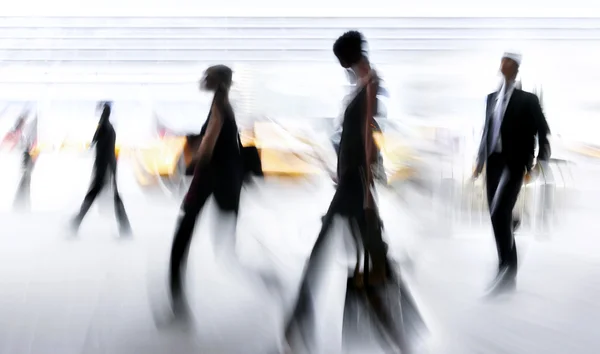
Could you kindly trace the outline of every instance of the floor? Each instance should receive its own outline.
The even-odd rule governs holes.
[[[193,327],[182,328],[168,324],[169,314],[165,282],[169,248],[178,208],[177,198],[144,194],[126,177],[120,178],[124,199],[135,233],[131,240],[119,239],[110,205],[103,204],[91,211],[76,238],[69,237],[66,226],[89,182],[89,159],[66,163],[73,169],[66,172],[40,168],[34,180],[35,194],[31,211],[18,213],[5,206],[0,216],[0,354],[61,354],[200,353],[265,354],[278,352],[283,321],[296,295],[301,270],[313,244],[333,189],[328,181],[305,181],[301,184],[275,179],[249,187],[244,193],[237,233],[237,253],[241,266],[214,256],[211,245],[214,237],[221,237],[212,207],[202,215],[190,256],[187,283],[194,320]],[[496,257],[491,233],[487,224],[449,227],[438,216],[438,208],[413,210],[394,193],[381,190],[380,201],[388,242],[428,326],[428,336],[424,338],[424,352],[438,354],[596,354],[600,349],[600,339],[594,325],[600,318],[600,278],[599,225],[592,222],[598,214],[584,194],[577,194],[577,206],[562,213],[550,236],[524,231],[517,236],[521,262],[517,293],[494,299],[484,298],[484,288],[492,276]],[[345,335],[338,349],[330,342],[339,337],[343,326],[344,300],[343,273],[346,266],[343,252],[336,253],[324,271],[327,278],[317,297],[324,314],[320,323],[320,343],[314,353],[385,353],[376,335]],[[12,183],[3,182],[3,206],[12,204],[6,196]],[[366,324],[358,332],[374,332]]]

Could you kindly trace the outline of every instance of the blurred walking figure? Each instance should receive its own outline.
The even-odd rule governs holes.
[[[513,210],[521,188],[525,174],[533,168],[536,134],[539,142],[538,165],[543,161],[548,161],[551,152],[548,137],[550,131],[537,96],[517,88],[515,82],[521,62],[521,56],[514,53],[505,53],[501,61],[500,70],[504,78],[502,86],[499,91],[489,94],[487,98],[486,119],[474,173],[475,178],[479,176],[485,164],[486,172],[487,196],[491,219],[496,242],[499,260],[498,273],[490,289],[492,294],[515,288],[518,264],[517,251],[514,236],[514,230],[518,225],[518,221],[513,223]]]
[[[351,30],[338,38],[333,47],[333,51],[343,68],[352,70],[356,76],[357,82],[354,93],[348,101],[343,117],[341,136],[338,149],[337,182],[336,191],[331,203],[303,274],[299,296],[290,319],[286,325],[286,337],[290,346],[294,347],[295,329],[298,329],[305,345],[314,346],[315,336],[327,336],[322,343],[328,348],[308,349],[312,352],[340,352],[342,343],[340,330],[330,329],[326,335],[316,327],[315,317],[332,315],[325,313],[315,313],[312,292],[309,285],[321,278],[326,268],[336,230],[333,230],[334,218],[341,217],[349,225],[356,248],[356,262],[354,270],[348,272],[347,293],[362,300],[379,321],[387,338],[391,338],[393,343],[387,343],[404,351],[408,350],[403,322],[408,320],[405,310],[410,307],[416,316],[417,312],[387,255],[388,245],[382,240],[382,226],[375,199],[372,167],[377,158],[376,146],[373,141],[374,117],[377,112],[377,94],[381,81],[370,65],[365,48],[366,43],[361,33]],[[401,302],[408,307],[399,308]],[[342,322],[341,318],[330,321]],[[361,271],[361,257],[363,262]]]
[[[231,261],[235,253],[235,233],[240,196],[245,170],[241,143],[233,109],[229,100],[229,93],[232,82],[232,69],[223,65],[218,65],[207,68],[200,82],[200,89],[214,92],[213,100],[202,135],[200,145],[194,160],[195,167],[192,181],[181,207],[181,211],[173,241],[170,258],[169,284],[173,312],[177,318],[187,314],[187,306],[184,295],[182,278],[197,218],[210,196],[214,197],[221,215],[228,218],[227,222],[219,224],[218,237],[215,241],[219,247],[219,256],[228,256]]]
[[[115,130],[109,120],[111,112],[111,102],[100,102],[96,108],[102,111],[98,126],[92,141],[92,145],[96,150],[96,156],[93,168],[93,176],[89,190],[85,197],[78,214],[74,219],[72,223],[72,229],[76,232],[79,228],[83,219],[98,196],[101,191],[111,182],[114,194],[115,211],[121,235],[126,236],[131,235],[131,227],[121,198],[119,194],[116,181],[117,161],[115,150],[116,138]]]
[[[25,111],[19,118],[11,132],[17,140],[17,148],[21,150],[22,156],[22,174],[15,197],[13,205],[16,210],[25,210],[29,209],[31,200],[30,199],[31,178],[35,163],[35,159],[31,154],[35,144],[37,129],[37,117],[27,125],[27,119],[29,112]]]

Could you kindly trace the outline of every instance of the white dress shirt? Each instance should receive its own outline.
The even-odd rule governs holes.
[[[506,109],[511,98],[513,92],[515,88],[515,82],[508,83],[505,81],[501,89],[498,93],[496,99],[496,103],[493,118],[493,136],[492,145],[495,141],[495,145],[493,151],[498,152],[502,152],[502,143],[500,134],[500,130]]]

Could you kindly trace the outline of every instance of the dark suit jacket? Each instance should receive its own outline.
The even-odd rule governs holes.
[[[116,133],[112,125],[109,120],[110,113],[111,111],[109,106],[105,105],[97,128],[93,138],[92,139],[92,146],[95,145],[96,155],[95,165],[100,166],[110,166],[116,169],[116,157],[115,153],[116,137]]]
[[[507,163],[517,168],[523,168],[531,169],[533,163],[536,135],[538,139],[539,148],[538,160],[548,160],[550,156],[550,148],[548,137],[550,130],[540,105],[538,97],[531,93],[516,88],[513,92],[505,112],[500,130],[500,134],[502,145],[502,154],[506,159]],[[488,150],[489,142],[492,137],[491,127],[498,91],[488,95],[486,109],[486,119],[477,159],[477,172],[481,172],[488,156],[492,153]]]

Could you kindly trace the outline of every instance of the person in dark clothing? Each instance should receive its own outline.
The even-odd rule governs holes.
[[[31,155],[36,139],[36,132],[37,118],[30,122],[29,127],[29,130],[26,124],[25,125],[29,112],[25,111],[19,118],[11,133],[15,134],[18,141],[17,147],[22,151],[22,174],[15,197],[13,204],[14,208],[18,210],[26,210],[30,208],[30,199],[31,179],[34,167],[35,167],[35,158]]]
[[[91,184],[82,204],[79,212],[72,222],[72,227],[75,232],[79,229],[81,223],[94,201],[101,191],[105,188],[108,181],[111,181],[114,193],[115,210],[120,232],[122,236],[127,236],[131,235],[131,227],[122,201],[118,191],[116,180],[117,164],[117,160],[115,152],[116,136],[115,130],[109,120],[111,112],[111,102],[100,102],[97,107],[102,110],[102,112],[97,129],[92,140],[92,145],[96,151],[96,156],[93,168],[93,176]]]
[[[169,281],[172,309],[177,319],[187,314],[187,306],[183,290],[182,274],[187,262],[187,258],[197,218],[209,197],[213,196],[220,211],[233,217],[232,224],[236,223],[242,185],[244,177],[244,164],[238,130],[233,109],[229,100],[229,92],[232,82],[232,70],[223,64],[207,68],[200,83],[201,89],[214,92],[214,96],[198,151],[194,159],[195,168],[192,181],[181,207],[181,211],[174,237],[170,257]],[[234,253],[235,241],[235,225],[220,225],[220,227],[232,226],[231,235],[227,235],[220,230],[219,239],[215,240],[221,246],[218,250],[221,255]]]
[[[518,226],[518,221],[513,222],[513,210],[523,183],[524,175],[533,168],[536,135],[539,145],[538,161],[548,161],[550,154],[550,145],[548,139],[550,131],[537,96],[519,89],[515,81],[521,61],[521,56],[514,53],[505,53],[502,59],[500,70],[505,80],[500,90],[487,96],[486,120],[478,154],[474,177],[477,178],[486,166],[486,174],[487,196],[493,230],[495,237],[499,260],[498,273],[490,289],[492,294],[514,289],[516,285],[517,268],[518,264],[517,251],[513,232]]]
[[[375,148],[373,141],[373,118],[377,111],[377,95],[379,84],[379,79],[369,62],[364,49],[365,40],[358,31],[350,31],[341,36],[334,44],[333,51],[343,68],[352,68],[357,78],[355,94],[346,107],[343,118],[341,137],[338,156],[336,191],[326,215],[302,277],[299,296],[285,330],[288,345],[294,346],[294,329],[298,329],[304,341],[303,346],[309,345],[315,330],[313,307],[310,284],[320,277],[327,252],[327,239],[331,239],[333,221],[335,217],[340,216],[349,224],[356,247],[356,264],[353,275],[349,276],[348,293],[360,294],[360,299],[367,299],[367,305],[375,315],[386,332],[385,336],[392,339],[394,346],[403,350],[407,349],[403,326],[398,320],[400,309],[393,307],[392,303],[399,304],[402,297],[399,293],[389,294],[390,289],[402,288],[387,256],[388,245],[382,240],[382,227],[374,197],[374,186],[371,168],[376,157]],[[327,346],[338,345],[338,340],[330,337]],[[361,249],[363,262],[362,271],[360,269]],[[383,298],[392,298],[399,301],[388,301]],[[312,348],[312,352],[323,350]]]
[[[265,176],[262,170],[262,164],[258,150],[255,146],[243,146],[241,139],[238,133],[238,143],[241,148],[241,152],[243,163],[243,169],[244,181],[248,181],[251,177],[257,178],[261,178]],[[205,135],[209,124],[209,119],[207,119],[202,127],[199,135],[189,135],[186,137],[189,146],[198,144],[190,144],[191,141],[199,139],[201,141]],[[186,175],[191,175],[193,176],[198,158],[194,158],[193,160],[186,169]]]

